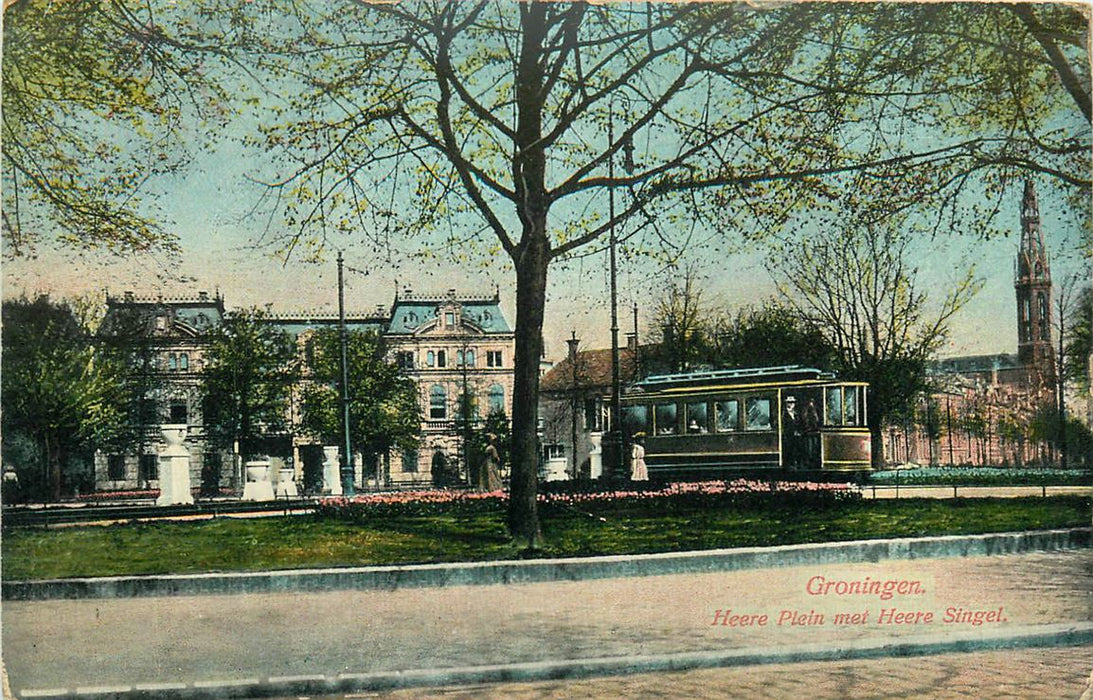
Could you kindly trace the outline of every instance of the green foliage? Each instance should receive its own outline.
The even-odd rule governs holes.
[[[135,3],[124,0],[88,0],[79,2],[21,1],[5,3],[3,47],[3,228],[7,255],[32,255],[38,243],[57,243],[72,250],[103,249],[117,253],[157,249],[176,250],[178,246],[157,220],[158,211],[140,193],[151,179],[174,172],[188,159],[184,145],[202,137],[186,128],[186,121],[216,119],[225,95],[215,79],[207,80],[205,59],[218,49],[198,46],[179,36],[167,37],[158,23],[173,9],[160,3]]]
[[[350,331],[347,335],[347,354],[350,436],[354,449],[358,449],[366,456],[374,457],[395,449],[405,450],[416,448],[421,418],[417,388],[413,381],[402,374],[399,368],[385,359],[383,345],[375,334]],[[302,425],[305,431],[321,439],[326,444],[342,444],[342,426],[340,336],[336,329],[322,329],[306,340],[307,381],[301,393]]]
[[[1090,358],[1093,353],[1093,287],[1086,285],[1081,288],[1066,326],[1066,360],[1065,375],[1067,379],[1073,379],[1081,391],[1087,394],[1090,390]]]
[[[919,468],[874,472],[868,476],[868,483],[880,485],[933,486],[1001,486],[1090,485],[1093,481],[1093,474],[1084,470],[1076,470],[979,467],[923,467]]]
[[[795,364],[829,370],[836,365],[837,353],[825,334],[790,305],[774,300],[769,300],[761,306],[741,309],[733,316],[717,320],[711,334],[714,339],[714,365],[721,367],[775,366]]]
[[[88,331],[80,325],[69,306],[41,296],[32,301],[22,298],[3,302],[3,372],[0,376],[3,432],[6,448],[20,435],[34,442],[40,456],[36,461],[48,473],[28,472],[25,464],[16,464],[22,487],[35,495],[59,499],[72,473],[64,474],[63,465],[72,464],[71,457],[88,453],[96,446],[115,440],[124,429],[128,399],[129,369],[122,359],[91,342]]]
[[[228,312],[218,326],[209,332],[202,377],[201,398],[205,432],[210,444],[223,449],[236,450],[236,442],[242,455],[251,455],[256,442],[261,438],[284,430],[287,426],[289,398],[292,384],[298,379],[296,348],[290,336],[267,322],[265,313],[257,309]]]

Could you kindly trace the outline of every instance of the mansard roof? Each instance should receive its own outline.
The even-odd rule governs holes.
[[[390,334],[411,334],[437,318],[438,310],[446,304],[459,304],[462,316],[473,327],[487,334],[511,333],[512,330],[502,312],[498,295],[474,297],[457,297],[452,289],[447,295],[429,296],[418,296],[408,290],[397,296],[391,309],[390,322],[386,331]]]
[[[339,315],[335,313],[321,313],[316,312],[289,314],[285,313],[268,315],[265,320],[295,338],[307,331],[339,327]],[[346,314],[346,331],[381,334],[384,332],[387,318],[380,309],[371,314]]]
[[[201,292],[195,297],[138,297],[129,292],[118,298],[107,294],[107,310],[98,332],[103,335],[116,335],[124,333],[140,333],[150,336],[200,336],[219,325],[224,315],[223,298],[218,295],[210,297],[206,292]],[[158,319],[165,317],[169,320],[169,327],[160,327]]]

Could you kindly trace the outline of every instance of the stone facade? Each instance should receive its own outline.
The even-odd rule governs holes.
[[[157,455],[164,447],[160,426],[164,424],[184,424],[190,426],[187,444],[190,450],[191,483],[198,484],[213,479],[218,487],[222,455],[206,451],[202,429],[199,387],[207,332],[219,324],[224,314],[223,298],[202,292],[195,297],[179,298],[143,298],[127,293],[120,297],[107,296],[107,309],[98,334],[104,341],[125,344],[136,361],[144,365],[148,390],[136,398],[140,423],[136,428],[137,443],[127,452],[101,453],[95,454],[95,482],[97,490],[122,490],[159,488]]]
[[[384,334],[389,360],[396,362],[418,385],[423,417],[421,439],[417,452],[392,455],[389,479],[395,484],[426,484],[434,482],[434,472],[445,469],[465,480],[469,477],[465,456],[465,422],[460,420],[462,407],[469,406],[472,426],[496,410],[511,416],[515,336],[500,308],[498,295],[482,297],[459,297],[453,289],[441,296],[420,296],[406,289],[396,295]]]
[[[383,340],[388,358],[418,384],[422,419],[420,444],[415,452],[389,455],[378,470],[380,485],[428,485],[434,482],[433,467],[442,461],[459,482],[468,478],[464,444],[467,428],[478,429],[488,413],[498,410],[510,417],[513,385],[514,333],[501,310],[499,296],[464,297],[451,290],[442,295],[420,296],[408,289],[396,294],[392,307],[379,306],[371,314],[347,314],[346,325],[349,331],[377,333]],[[208,331],[220,324],[225,312],[222,297],[201,293],[195,298],[138,298],[130,294],[107,297],[107,310],[99,335],[141,345],[149,373],[149,392],[139,399],[147,403],[138,444],[124,454],[96,454],[96,490],[127,490],[159,488],[155,457],[163,448],[160,424],[187,424],[192,483],[206,492],[242,487],[241,467],[230,454],[213,452],[205,446],[200,409],[200,377]],[[297,483],[314,491],[323,480],[324,444],[294,428],[291,434],[270,436],[268,454],[274,474],[290,468]],[[306,352],[309,337],[321,328],[338,328],[337,314],[312,313],[308,314],[268,314],[267,320],[294,338],[301,354]],[[290,400],[290,426],[300,426],[300,394],[305,376]],[[356,484],[362,487],[369,476],[358,453],[354,459]],[[458,419],[463,405],[473,407],[469,422]]]

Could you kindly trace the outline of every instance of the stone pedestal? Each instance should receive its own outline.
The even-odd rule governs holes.
[[[270,479],[270,462],[265,459],[245,462],[245,475],[246,481],[242,497],[246,501],[270,501],[275,499],[272,483]]]
[[[324,446],[323,478],[324,480],[323,493],[327,495],[343,495],[343,490],[340,471],[339,452],[339,448],[334,446]]]
[[[567,458],[563,456],[546,460],[544,467],[544,481],[563,481],[569,478],[567,471],[568,466],[568,462]]]
[[[295,498],[299,496],[295,478],[295,472],[293,468],[283,468],[278,471],[278,481],[276,489],[276,496],[291,498]]]
[[[590,479],[596,479],[601,478],[603,471],[602,433],[590,433],[591,449],[589,457],[590,465]]]
[[[187,427],[185,424],[168,424],[160,427],[166,446],[158,456],[158,471],[160,494],[156,501],[157,505],[192,504],[194,500],[191,490],[190,467],[190,457],[187,449],[183,443],[185,439]]]

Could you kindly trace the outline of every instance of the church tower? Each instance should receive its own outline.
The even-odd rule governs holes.
[[[1016,263],[1015,278],[1018,330],[1018,359],[1027,368],[1037,373],[1045,380],[1054,375],[1054,354],[1051,340],[1052,326],[1051,294],[1052,290],[1048,258],[1043,239],[1036,195],[1032,182],[1026,180],[1021,213],[1021,241]]]

